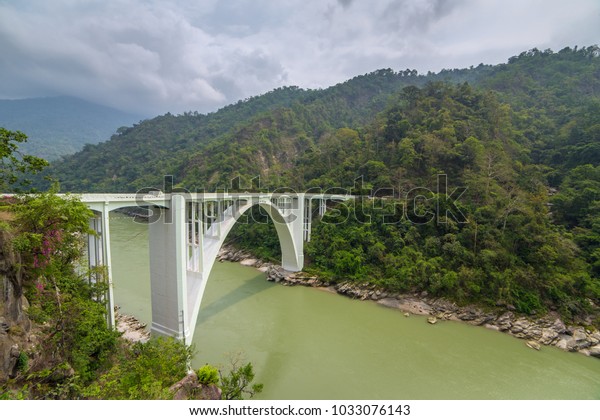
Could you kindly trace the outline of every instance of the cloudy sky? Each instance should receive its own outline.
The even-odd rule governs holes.
[[[511,56],[532,48],[559,50],[566,46],[587,46],[600,43],[600,0],[192,0],[0,0],[0,98],[70,95],[148,116],[192,110],[203,112],[213,111],[224,105],[286,85],[314,88],[325,87],[380,68],[415,69],[423,72],[474,65],[503,63]]]

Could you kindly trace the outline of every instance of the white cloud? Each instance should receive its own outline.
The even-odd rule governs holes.
[[[16,97],[67,94],[149,115],[190,110],[210,111],[231,102],[284,85],[324,87],[378,68],[391,67],[396,69],[415,68],[421,71],[499,62],[532,47],[559,49],[568,45],[592,45],[600,40],[600,3],[595,0],[551,1],[401,0],[297,0],[282,2],[263,0],[202,1],[94,0],[79,1],[71,0],[0,1],[0,97]]]

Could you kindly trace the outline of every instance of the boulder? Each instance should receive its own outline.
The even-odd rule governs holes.
[[[196,372],[191,372],[181,380],[170,387],[169,390],[174,393],[173,400],[185,400],[189,399],[194,396],[198,393],[201,386],[198,381],[198,378]]]
[[[197,397],[197,399],[204,400],[221,400],[222,390],[218,386],[214,384],[209,385],[202,385],[200,392]]]
[[[572,336],[577,342],[581,342],[582,341],[587,340],[587,335],[584,329],[585,328],[577,328],[573,330]]]
[[[476,317],[476,315],[472,313],[468,312],[459,312],[457,315],[458,319],[464,321],[470,321],[475,319]]]
[[[422,301],[417,298],[412,298],[408,298],[400,299],[398,304],[398,308],[405,312],[421,315],[428,315],[432,313],[432,308],[426,303]]]
[[[512,327],[512,323],[515,317],[513,313],[509,311],[505,313],[496,319],[495,323],[501,331],[505,331],[510,329]]]
[[[542,334],[542,329],[536,323],[525,318],[520,318],[514,321],[509,331],[510,333],[516,337],[526,339],[532,339],[537,340],[541,338]]]
[[[566,331],[566,327],[563,321],[557,318],[551,327],[557,334],[564,334]]]
[[[574,328],[572,337],[575,342],[575,350],[581,350],[590,347],[593,343],[588,339],[588,335],[583,327],[579,327],[575,329]]]
[[[207,385],[203,385],[198,382],[197,373],[192,371],[182,379],[170,387],[169,390],[174,393],[173,398],[175,400],[188,400],[192,399],[207,400],[220,400],[221,396],[221,389],[217,386],[213,384]]]
[[[512,325],[510,329],[510,332],[515,335],[521,333],[530,327],[531,327],[531,324],[527,319],[523,318],[518,318]]]
[[[592,345],[583,331],[583,335],[578,329],[575,329],[572,336],[565,334],[560,334],[558,340],[556,343],[556,347],[560,348],[560,349],[572,352],[577,351],[588,348]]]
[[[472,324],[477,325],[479,326],[484,325],[489,323],[495,319],[495,316],[491,314],[483,314],[474,319],[471,323]]]
[[[554,329],[550,328],[543,328],[541,331],[541,336],[539,339],[540,342],[545,345],[549,345],[553,343],[556,339],[557,340],[559,335]]]
[[[570,336],[565,334],[561,334],[558,336],[558,340],[555,345],[560,349],[567,351],[575,351],[576,343],[576,341]]]
[[[589,355],[595,357],[600,358],[600,345],[596,345],[592,347],[591,347],[588,349],[589,353]]]

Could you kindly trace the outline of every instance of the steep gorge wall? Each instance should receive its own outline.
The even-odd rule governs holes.
[[[0,229],[0,383],[4,382],[17,374],[20,353],[25,350],[28,342],[28,334],[31,328],[31,323],[24,309],[28,308],[27,300],[23,295],[23,281],[20,269],[20,257],[10,249],[10,233]]]

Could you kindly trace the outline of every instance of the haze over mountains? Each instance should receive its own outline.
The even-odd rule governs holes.
[[[13,100],[0,100],[0,125],[10,130],[19,130],[28,135],[28,141],[18,148],[21,152],[38,156],[50,160],[54,160],[60,157],[72,154],[82,149],[85,144],[95,144],[109,139],[120,126],[129,126],[140,121],[144,117],[72,97],[60,96],[58,97],[36,98]]]

